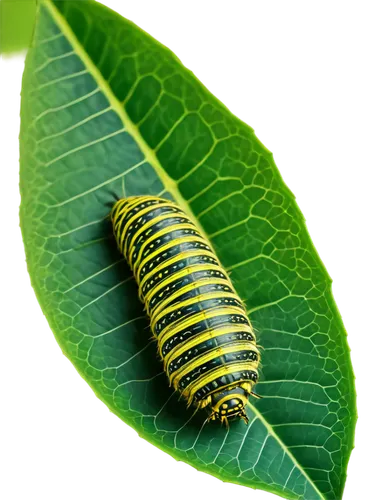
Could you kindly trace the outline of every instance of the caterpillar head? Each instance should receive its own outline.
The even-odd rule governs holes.
[[[240,418],[244,420],[247,424],[249,420],[245,410],[248,400],[248,396],[245,390],[241,386],[233,389],[215,393],[212,396],[211,408],[212,410],[208,420],[217,420],[228,425],[228,420]]]

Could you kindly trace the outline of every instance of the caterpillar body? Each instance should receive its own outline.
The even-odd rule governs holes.
[[[152,333],[157,338],[158,350],[171,385],[187,400],[188,405],[192,404],[198,408],[206,408],[211,411],[207,420],[219,420],[228,426],[228,419],[241,418],[248,422],[245,408],[254,385],[258,378],[259,353],[254,332],[241,299],[237,295],[229,278],[207,240],[187,214],[173,202],[152,196],[135,196],[118,200],[111,211],[114,234],[120,251],[125,257],[133,272],[139,288],[139,296],[149,316]]]

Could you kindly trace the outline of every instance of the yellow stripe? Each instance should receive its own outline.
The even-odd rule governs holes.
[[[232,298],[236,299],[240,301],[236,294],[229,292],[224,292],[218,291],[220,292],[212,292],[208,294],[197,296],[179,303],[173,305],[168,308],[164,307],[162,312],[151,320],[151,329],[153,329],[158,321],[164,316],[172,312],[177,311],[182,308],[186,306],[192,305],[207,300],[218,298]],[[225,308],[225,305],[220,306]]]
[[[118,200],[114,206],[112,210],[112,217],[114,220],[116,226],[116,219],[125,212],[125,213],[131,210],[138,204],[142,203],[141,199],[129,201],[132,198],[123,198],[119,200]]]
[[[207,242],[200,236],[188,236],[186,237],[182,237],[174,240],[160,247],[154,252],[150,254],[144,259],[142,261],[138,270],[137,269],[136,278],[137,283],[139,282],[141,270],[142,270],[145,264],[152,260],[160,254],[169,249],[180,244],[187,242],[194,242],[196,241],[207,245]],[[212,254],[216,257],[213,253]]]
[[[126,205],[126,207],[129,211],[133,209],[135,206],[155,200],[159,201],[164,206],[165,203],[167,203],[167,200],[152,196],[131,196],[129,197],[123,198],[117,201],[115,207],[118,205],[123,207],[124,209],[124,205]],[[155,204],[154,207],[158,206],[159,205]]]
[[[228,346],[222,346],[214,348],[214,349],[195,358],[190,362],[181,366],[182,367],[172,373],[170,377],[170,381],[173,385],[176,390],[181,379],[188,374],[198,367],[220,356],[236,352],[243,351],[254,351],[254,347],[251,343],[244,341],[236,343],[234,343]]]
[[[167,279],[158,284],[156,287],[151,289],[144,297],[143,301],[145,302],[147,308],[148,310],[148,305],[151,300],[153,295],[154,295],[161,289],[165,286],[178,279],[185,276],[197,271],[202,271],[209,270],[222,272],[225,276],[225,272],[221,268],[216,265],[210,264],[196,264],[182,270],[174,274]],[[200,281],[204,284],[204,279]],[[141,288],[139,291],[141,298]]]
[[[123,241],[126,235],[130,225],[139,217],[152,210],[156,208],[159,205],[152,205],[147,207],[133,215],[131,219],[127,223],[121,234],[120,243],[123,244]],[[119,233],[121,225],[125,216],[138,205],[144,204],[146,200],[141,199],[134,202],[135,203],[126,204],[123,208],[118,215],[119,216],[123,214],[122,218],[118,222],[118,233]]]
[[[180,331],[193,325],[199,322],[219,316],[234,314],[236,315],[240,315],[246,318],[246,312],[245,314],[242,308],[231,306],[219,309],[215,309],[211,311],[204,311],[194,315],[183,321],[178,321],[174,322],[167,327],[158,337],[158,341],[163,343],[170,338]]]
[[[158,208],[163,207],[166,205],[162,203],[161,204],[155,205],[151,205],[141,210],[132,216],[126,224],[122,232],[121,241],[121,245],[122,245],[125,238],[131,225],[144,215]],[[124,247],[124,254],[126,258],[127,254],[127,248],[125,249]],[[144,202],[142,201],[141,205]]]
[[[194,383],[190,384],[183,390],[182,395],[183,396],[188,399],[188,404],[191,404],[195,394],[199,390],[216,379],[228,374],[237,372],[245,370],[251,370],[257,372],[258,362],[251,362],[247,361],[242,363],[230,363],[222,366],[210,371]],[[248,379],[241,379],[235,382],[237,386],[242,381],[250,382]],[[220,387],[220,391],[222,390]]]
[[[133,270],[136,275],[138,272],[138,266],[142,266],[141,265],[147,257],[143,260],[143,253],[147,245],[152,242],[156,240],[162,236],[171,232],[171,231],[175,231],[176,227],[179,229],[192,229],[197,230],[192,224],[188,223],[186,224],[179,224],[176,226],[170,226],[160,230],[145,241],[139,250],[138,257],[134,263]],[[181,238],[174,239],[171,243],[171,247],[178,245],[179,241],[185,238],[185,236],[181,236]],[[165,250],[166,246],[167,245],[163,245],[156,250],[156,255],[161,252]],[[197,236],[193,236],[193,241],[201,239]],[[192,236],[187,234],[186,236]]]
[[[121,233],[121,226],[123,222],[123,221],[132,210],[138,205],[142,204],[144,200],[139,200],[132,203],[126,204],[123,208],[118,215],[122,215],[121,219],[118,220],[117,232],[117,236],[120,247],[121,248],[124,255],[126,258],[125,250],[124,241],[127,234],[127,230],[129,225],[129,220],[125,227]]]
[[[127,214],[127,208],[125,205],[121,211],[117,215],[118,218],[114,225],[114,228],[116,240],[119,248],[123,254],[123,250],[121,242],[122,237],[121,232],[121,225],[123,221]]]
[[[116,221],[118,217],[118,213],[125,202],[122,198],[121,200],[117,201],[112,208],[111,213],[110,215],[113,223],[116,222]]]
[[[140,196],[142,197],[131,197],[123,198],[117,201],[116,206],[118,205],[118,211],[124,209],[126,205],[126,209],[132,209],[138,204],[143,203],[144,197]]]
[[[134,209],[138,205],[142,204],[148,201],[153,199],[152,197],[134,196],[135,197],[124,198],[119,200],[115,205],[112,210],[113,214],[112,216],[115,234],[118,245],[123,254],[124,252],[123,243],[129,224],[127,224],[123,232],[121,234],[121,226],[124,219],[130,211]],[[135,214],[132,219],[133,220],[140,214]],[[145,210],[149,209],[151,208],[147,206]],[[155,208],[156,204],[151,207]]]
[[[225,285],[231,288],[227,280],[223,278],[207,278],[209,279],[201,280],[196,282],[190,283],[184,286],[175,292],[161,303],[159,303],[155,309],[150,314],[151,317],[158,313],[160,309],[162,309],[167,306],[170,302],[182,295],[202,286],[214,284],[218,284]],[[234,291],[232,293],[236,295]]]
[[[121,233],[121,226],[124,219],[131,210],[138,204],[144,203],[140,200],[135,200],[132,202],[128,202],[128,199],[125,198],[118,201],[114,208],[118,205],[118,207],[113,217],[113,223],[116,240],[121,252],[123,253],[122,243],[125,232]]]
[[[151,195],[133,195],[135,196],[130,196],[124,199],[129,200],[135,203],[139,201],[143,203],[154,200],[156,200],[160,202],[166,203],[172,206],[177,206],[172,204],[169,200],[164,199],[157,196]]]
[[[157,266],[150,271],[149,273],[144,276],[142,280],[139,284],[139,287],[142,287],[147,280],[155,274],[159,272],[163,269],[181,260],[184,260],[190,257],[199,256],[203,255],[211,257],[216,258],[214,254],[210,251],[205,250],[201,250],[197,249],[199,250],[194,250],[182,252],[173,257],[163,261]]]
[[[183,223],[176,222],[173,226],[169,226],[161,229],[152,235],[152,237],[146,238],[146,240],[139,249],[139,253],[136,262],[138,262],[141,255],[143,251],[148,244],[164,235],[170,233],[179,229],[193,229],[196,231],[197,228],[190,222]],[[162,220],[175,218],[177,214],[167,214],[159,216],[153,219],[143,226],[141,231],[137,233],[141,233],[143,229],[152,226],[158,222]],[[130,252],[128,261],[131,263],[135,247],[131,248],[134,242],[134,236],[128,247]],[[135,263],[134,268],[135,270]]]
[[[186,224],[193,225],[186,216],[184,218],[184,214],[176,212],[170,212],[170,213],[159,215],[150,220],[143,225],[132,237],[127,248],[131,249],[129,259],[130,260],[133,254],[134,250],[133,246],[136,240],[144,230],[149,228],[162,221],[168,219],[172,219],[176,217],[182,217],[187,220]],[[176,222],[175,226],[182,223]],[[149,243],[148,239],[146,243]],[[175,227],[173,226],[167,226],[170,227]]]
[[[168,370],[169,364],[172,361],[171,356],[174,360],[185,352],[199,344],[211,339],[214,338],[231,333],[239,332],[243,331],[252,334],[254,338],[254,344],[253,342],[254,349],[256,349],[255,342],[255,337],[251,325],[240,325],[235,324],[223,327],[219,327],[214,329],[208,330],[204,333],[198,334],[191,338],[176,346],[165,356],[164,361],[164,365]],[[159,343],[159,353],[161,357],[161,355],[163,344]]]
[[[118,200],[117,200],[112,208],[111,213],[111,215],[114,219],[116,215],[119,211],[120,211],[127,202],[127,200],[126,198],[122,198]]]

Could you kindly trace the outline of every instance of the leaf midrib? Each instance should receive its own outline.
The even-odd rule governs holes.
[[[124,125],[126,131],[135,141],[144,155],[146,160],[155,170],[166,188],[173,196],[178,203],[193,220],[196,225],[209,242],[209,240],[203,228],[191,210],[185,199],[181,195],[178,189],[177,184],[174,180],[170,178],[161,165],[155,153],[155,150],[151,149],[144,139],[135,125],[130,119],[121,103],[113,93],[109,84],[95,65],[79,41],[63,16],[53,4],[51,0],[41,0],[45,4],[54,19],[70,42],[74,50],[81,59],[95,80],[105,96],[108,100],[111,108],[118,114]]]
[[[97,83],[99,87],[109,102],[111,108],[116,112],[123,123],[126,131],[134,140],[144,155],[145,159],[153,167],[166,188],[173,196],[176,201],[190,217],[207,240],[210,241],[204,229],[193,213],[190,207],[179,191],[177,184],[165,171],[159,161],[153,149],[145,141],[136,125],[130,119],[121,103],[113,93],[109,84],[95,65],[74,33],[63,15],[60,13],[51,0],[41,0],[41,4],[45,5],[54,20],[71,44],[73,49],[80,58]],[[326,500],[324,497],[301,465],[296,459],[292,453],[257,409],[249,402],[251,409],[267,430],[268,434],[274,438],[298,469],[305,477],[318,494],[322,500]]]

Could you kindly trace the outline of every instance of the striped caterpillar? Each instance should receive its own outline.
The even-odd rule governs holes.
[[[241,418],[248,424],[248,418],[245,409],[250,394],[255,395],[252,390],[258,378],[259,352],[252,327],[242,303],[209,243],[186,213],[174,203],[154,196],[136,196],[118,200],[112,209],[111,216],[114,232],[118,247],[132,269],[139,288],[139,296],[149,316],[152,332],[157,340],[159,353],[171,385],[187,400],[187,404],[210,410],[208,420],[219,420],[228,426],[228,419]]]

